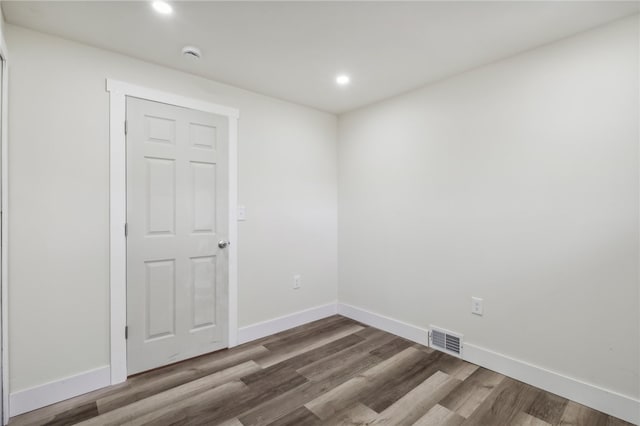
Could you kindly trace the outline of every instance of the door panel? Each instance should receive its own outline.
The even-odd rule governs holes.
[[[191,123],[190,128],[190,140],[193,147],[204,149],[216,149],[217,133],[216,127],[204,125],[203,124]]]
[[[205,327],[214,326],[216,321],[215,314],[216,289],[214,285],[216,272],[216,260],[215,256],[207,256],[209,257],[191,258],[192,274],[192,285],[193,303],[194,307],[193,312],[193,316],[192,331],[199,328]]]
[[[228,125],[226,117],[134,98],[127,98],[127,220],[128,226],[127,249],[127,320],[128,330],[127,351],[128,375],[136,373],[227,347],[227,317],[228,257],[227,250],[218,247],[218,240],[228,240],[228,182],[227,175]]]
[[[170,260],[154,261],[145,261],[146,273],[146,292],[145,296],[146,302],[146,341],[162,337],[171,336],[175,335],[175,293],[176,289],[175,264],[175,259]]]
[[[165,117],[156,117],[149,115],[145,115],[146,127],[146,141],[151,142],[162,143],[174,145],[176,137],[176,121]]]
[[[175,234],[175,210],[176,206],[175,191],[175,161],[168,159],[151,158],[145,157],[147,171],[146,182],[147,186],[146,195],[147,235],[170,234]]]
[[[191,206],[193,214],[193,223],[192,232],[203,233],[215,233],[216,205],[215,195],[216,193],[216,164],[190,162],[190,168],[193,184],[191,194]]]

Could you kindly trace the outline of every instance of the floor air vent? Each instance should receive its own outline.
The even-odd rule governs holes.
[[[457,357],[462,358],[462,335],[443,329],[431,326],[429,327],[429,346],[433,348]]]

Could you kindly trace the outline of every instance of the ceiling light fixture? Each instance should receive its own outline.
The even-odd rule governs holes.
[[[168,15],[172,13],[173,9],[171,5],[165,1],[157,0],[152,2],[152,6],[155,11],[159,13],[164,15]]]
[[[350,77],[347,75],[341,74],[343,75],[338,75],[336,78],[336,82],[337,84],[342,86],[346,85],[350,83]]]
[[[202,55],[202,54],[199,48],[194,46],[185,46],[182,50],[183,55],[187,57],[195,58],[196,59],[200,59]]]

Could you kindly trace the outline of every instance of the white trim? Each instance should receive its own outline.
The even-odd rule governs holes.
[[[8,297],[8,270],[8,253],[9,241],[8,237],[9,211],[9,194],[8,127],[8,99],[9,77],[8,51],[4,35],[4,28],[0,28],[0,55],[2,59],[2,96],[1,100],[2,104],[0,145],[1,157],[1,176],[0,180],[1,190],[0,208],[2,215],[0,226],[2,253],[0,261],[0,306],[1,336],[0,340],[1,384],[1,403],[2,424],[7,424],[10,416],[9,385],[9,363],[8,350],[9,346],[8,319],[9,304]],[[0,12],[0,22],[4,22]]]
[[[238,124],[239,110],[183,96],[109,79],[106,80],[106,88],[110,95],[110,299],[111,314],[110,321],[111,330],[110,335],[111,385],[123,382],[127,379],[126,360],[126,342],[124,334],[124,328],[126,324],[126,240],[124,234],[124,224],[126,220],[126,158],[124,124],[126,117],[126,97],[130,96],[226,116],[229,121],[229,239],[232,243],[229,248],[228,319],[229,324],[228,343],[230,347],[237,343],[237,293],[238,277],[237,268],[238,238],[236,214],[237,194],[238,189],[237,164]]]
[[[287,315],[246,326],[239,329],[238,336],[240,344],[248,342],[284,331],[307,323],[337,314],[337,302],[327,304],[315,307]]]
[[[338,313],[344,316],[385,331],[423,345],[428,346],[428,330],[382,315],[357,307],[343,303],[338,303]]]
[[[536,387],[553,393],[605,413],[636,424],[640,424],[640,400],[635,399],[531,364],[466,342],[464,342],[464,360],[497,372]],[[363,323],[389,332],[426,346],[429,330],[410,324],[354,306],[338,302],[338,313]]]
[[[182,107],[211,113],[237,119],[239,118],[239,110],[234,108],[227,107],[201,100],[172,93],[111,79],[107,79],[106,84],[106,90],[113,93],[114,92],[138,98],[145,99]]]
[[[111,384],[121,383],[126,380],[126,342],[123,331],[126,325],[126,241],[123,231],[123,227],[126,220],[126,182],[125,178],[126,164],[125,136],[122,128],[126,115],[126,101],[125,94],[112,91],[110,95],[110,346]]]
[[[229,313],[228,317],[229,325],[228,343],[229,347],[233,347],[237,345],[238,339],[238,235],[237,213],[238,191],[238,117],[229,116],[228,120],[229,124],[229,137],[230,143],[228,149],[228,169],[229,177],[228,181],[229,189],[229,217],[228,215],[229,228],[228,241],[232,242],[228,247],[229,254],[228,277],[229,284],[228,289],[228,307]]]
[[[83,394],[105,387],[110,385],[110,370],[109,366],[105,366],[62,379],[10,394],[10,406],[11,410],[10,415],[14,416],[68,399]]]

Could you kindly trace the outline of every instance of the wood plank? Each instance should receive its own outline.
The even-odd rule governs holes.
[[[256,362],[264,368],[266,368],[309,351],[314,350],[327,344],[340,339],[363,329],[363,327],[358,325],[351,325],[349,326],[341,327],[330,333],[325,333],[316,340],[305,340],[301,343],[281,347],[277,350],[270,350],[270,354],[263,357],[257,357]]]
[[[413,426],[459,426],[464,422],[465,418],[454,412],[438,404],[437,404],[423,416],[415,422]]]
[[[451,357],[441,352],[436,351],[430,354],[420,351],[416,351],[419,355],[415,362],[409,365],[403,370],[397,371],[393,377],[389,377],[384,386],[384,392],[371,392],[366,394],[361,397],[360,401],[374,410],[378,412],[382,412],[401,398],[414,388],[427,379],[442,368],[447,361]]]
[[[366,358],[355,356],[345,358],[341,364],[333,365],[326,370],[326,373],[321,381],[311,381],[289,391],[245,412],[240,419],[245,426],[256,426],[265,425],[292,411],[301,406],[354,377],[364,371],[381,362],[380,359],[365,352]]]
[[[261,346],[247,347],[237,350],[231,350],[221,351],[206,357],[201,357],[151,372],[144,376],[139,376],[129,379],[130,385],[128,389],[114,394],[99,398],[97,402],[100,415],[107,412],[146,398],[161,392],[234,366],[268,353],[267,349]]]
[[[525,384],[506,377],[462,425],[466,426],[471,425],[483,426],[490,425],[507,425],[511,424],[515,416],[526,408],[529,407],[542,391]]]
[[[608,416],[595,410],[572,401],[570,401],[566,406],[559,424],[561,426],[608,426],[609,419]]]
[[[277,351],[299,345],[303,345],[315,340],[321,339],[326,336],[346,327],[361,326],[360,324],[350,319],[342,317],[338,317],[335,321],[317,324],[319,326],[309,329],[310,328],[299,330],[284,337],[279,338],[274,341],[264,343],[263,346],[264,346],[271,351]]]
[[[395,426],[411,425],[418,420],[433,407],[447,394],[461,382],[440,371],[437,371],[427,379],[409,392],[399,400],[378,415],[371,425],[382,426],[382,425]]]
[[[238,419],[234,418],[223,422],[217,425],[218,426],[244,426]]]
[[[243,381],[248,384],[259,379],[261,377],[267,375],[272,371],[284,368],[296,370],[295,369],[307,366],[316,362],[323,362],[328,359],[330,359],[337,354],[345,353],[343,350],[356,346],[360,343],[365,342],[365,339],[355,334],[349,334],[349,335],[337,340],[328,343],[314,350],[305,352],[263,369],[250,377],[243,378]]]
[[[303,377],[292,368],[285,363],[277,364],[266,369],[259,368],[241,378],[242,381],[249,386],[260,388],[277,386],[283,383],[287,383],[291,381],[296,381],[300,384],[307,382],[307,379]]]
[[[636,426],[633,424],[625,421],[615,417],[609,415],[608,419],[607,426]]]
[[[543,421],[554,425],[558,424],[565,410],[568,400],[559,396],[546,392],[542,392],[525,412],[536,418],[543,420]]]
[[[298,388],[303,384],[308,383],[307,379],[299,375],[293,369],[285,372],[281,371],[274,372],[273,375],[263,377],[260,381],[254,382],[247,386],[244,391],[235,396],[232,404],[221,404],[205,406],[191,409],[188,418],[189,424],[213,424],[233,418],[241,418],[242,414],[271,400],[287,392]]]
[[[371,354],[376,356],[382,359],[387,359],[401,351],[413,345],[414,343],[406,339],[399,337],[395,337],[395,338],[378,348],[372,351]]]
[[[84,404],[62,413],[55,415],[51,421],[46,422],[46,426],[58,426],[76,424],[89,419],[93,418],[98,415],[98,410],[96,402],[89,402],[91,403]]]
[[[375,419],[378,414],[366,406],[360,403],[355,403],[355,404],[344,409],[336,413],[331,417],[323,422],[325,425],[340,426],[357,426],[368,425]]]
[[[236,381],[242,377],[261,369],[254,361],[249,361],[244,363],[170,389],[111,411],[93,418],[83,423],[85,426],[96,425],[119,425],[127,422],[151,412],[209,390],[229,382]]]
[[[304,405],[308,408],[323,420],[333,415],[339,411],[355,403],[361,396],[378,390],[386,383],[399,373],[407,369],[412,365],[420,361],[424,358],[424,354],[417,350],[410,347],[371,368],[360,375],[330,390],[326,393]]]
[[[470,377],[474,373],[480,368],[478,365],[473,364],[463,361],[461,365],[453,371],[447,373],[454,378],[463,381]]]
[[[343,351],[337,353],[325,358],[301,367],[297,371],[310,380],[317,381],[321,381],[332,375],[335,371],[340,369],[346,363],[354,364],[358,360],[373,359],[382,360],[376,356],[371,355],[371,352],[391,340],[392,336],[387,333],[381,332],[371,335],[368,339]]]
[[[307,333],[312,333],[317,330],[325,327],[335,322],[341,322],[344,324],[354,324],[358,322],[339,315],[334,315],[329,317],[318,320],[305,324],[268,336],[257,339],[239,346],[237,347],[260,345],[270,344],[284,339],[288,339],[294,341],[302,337]]]
[[[483,368],[477,370],[440,402],[440,405],[466,418],[468,418],[493,391],[503,380],[505,376]]]
[[[357,335],[366,339],[368,339],[375,335],[379,335],[381,333],[388,334],[390,334],[376,328],[372,327],[363,324],[359,324],[364,327],[364,329],[355,333]]]
[[[428,354],[430,354],[436,351],[435,349],[429,347],[422,344],[419,344],[414,342],[413,347],[424,352]]]
[[[203,409],[214,406],[231,404],[235,398],[239,395],[246,389],[246,385],[240,381],[231,382],[192,396],[136,418],[121,424],[128,426],[160,426],[188,424],[193,425],[199,423],[198,416]],[[232,416],[228,419],[223,419],[215,423],[220,423],[224,420],[233,421]]]
[[[303,406],[280,418],[269,424],[271,426],[315,426],[321,424],[321,420],[305,407]]]
[[[519,412],[514,418],[512,422],[512,426],[552,426],[551,424],[533,416],[524,412]]]

